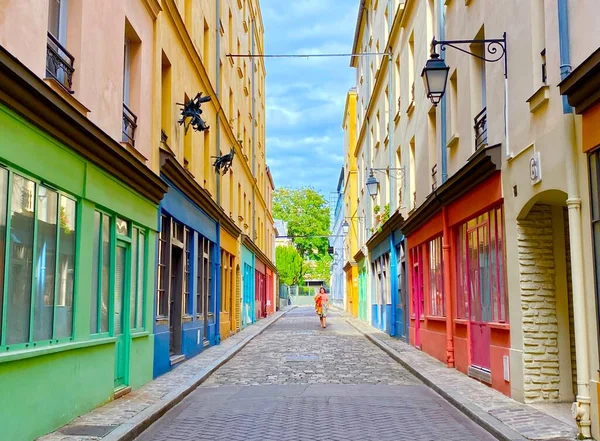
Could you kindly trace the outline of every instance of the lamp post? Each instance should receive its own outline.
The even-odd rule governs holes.
[[[450,47],[477,58],[485,62],[497,62],[503,60],[504,78],[504,97],[505,101],[504,106],[505,140],[506,155],[509,156],[510,152],[508,134],[508,93],[507,70],[507,49],[506,32],[504,32],[502,38],[494,39],[454,40],[443,40],[439,41],[434,38],[431,44],[432,52],[430,58],[423,69],[421,76],[424,81],[427,96],[435,107],[439,103],[445,92],[449,68],[436,51],[437,46],[443,51]],[[459,46],[468,44],[480,44],[484,45],[484,50],[482,55],[476,54]]]
[[[361,217],[362,216],[351,216],[349,217],[345,217],[343,222],[341,226],[342,228],[343,235],[345,236],[349,233],[350,227],[350,225],[348,221],[346,220],[351,219],[358,219],[359,221],[365,218]]]
[[[404,175],[404,167],[396,168],[389,168],[371,168],[369,176],[366,182],[367,189],[370,196],[374,198],[377,196],[379,188],[379,183],[375,177],[373,172],[378,172],[385,173],[394,172],[389,174],[391,178],[398,179],[403,179]]]

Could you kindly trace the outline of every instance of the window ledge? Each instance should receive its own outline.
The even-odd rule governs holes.
[[[231,56],[229,56],[227,57],[232,67],[233,65],[234,67],[235,61],[234,63],[234,58]]]
[[[190,315],[184,315],[182,318],[182,323],[191,323],[193,321],[193,317]]]
[[[145,337],[147,337],[151,334],[147,331],[135,331],[130,334],[132,339],[135,339]]]
[[[447,143],[447,148],[451,149],[457,146],[459,141],[459,134],[457,133],[452,134],[452,135]]]
[[[415,106],[414,100],[411,100],[411,101],[407,108],[406,112],[408,116],[411,116],[414,110]]]
[[[131,153],[141,162],[145,164],[147,163],[148,159],[142,154],[133,146],[128,142],[121,142],[121,146],[125,149]]]
[[[446,317],[440,316],[432,316],[428,315],[425,317],[427,321],[435,321],[446,322]]]
[[[156,324],[159,325],[165,325],[169,323],[169,321],[168,317],[157,317],[155,320]]]
[[[489,323],[488,321],[487,326],[492,329],[505,330],[510,330],[510,325],[505,323]]]
[[[537,90],[527,101],[529,104],[530,112],[533,113],[537,111],[542,105],[548,102],[550,94],[549,93],[549,86],[545,85]]]
[[[59,343],[54,345],[49,345],[35,348],[19,350],[0,354],[0,364],[20,360],[26,359],[62,352],[96,346],[111,344],[117,341],[115,337],[94,339],[78,342]]]
[[[466,319],[454,319],[454,324],[463,325],[468,325],[468,320]]]
[[[396,113],[396,114],[394,118],[395,125],[397,125],[399,123],[400,119],[400,111],[399,109]]]

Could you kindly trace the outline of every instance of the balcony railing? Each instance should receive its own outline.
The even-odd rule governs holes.
[[[123,104],[123,142],[126,142],[133,146],[135,145],[135,131],[137,127],[137,117],[128,107],[124,102]]]
[[[70,92],[72,92],[72,79],[74,71],[74,56],[70,54],[50,32],[48,32],[46,71],[47,76],[53,78],[57,81]]]
[[[475,143],[475,151],[482,147],[487,146],[487,108],[483,108],[483,109],[474,119]]]

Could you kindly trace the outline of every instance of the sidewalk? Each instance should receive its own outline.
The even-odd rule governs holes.
[[[232,336],[185,362],[172,371],[156,379],[120,398],[95,409],[89,413],[77,418],[67,425],[54,432],[41,437],[37,441],[90,441],[94,440],[113,441],[129,441],[133,439],[205,381],[210,375],[285,314],[295,307],[291,306],[244,329]]]
[[[535,440],[574,440],[577,434],[576,426],[559,420],[531,406],[520,403],[454,369],[450,369],[444,364],[427,354],[357,319],[350,317],[347,313],[343,313],[348,322],[412,373],[477,423],[503,441],[512,441],[528,439]]]

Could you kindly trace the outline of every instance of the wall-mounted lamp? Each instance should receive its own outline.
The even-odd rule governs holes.
[[[347,219],[357,219],[361,220],[365,218],[357,216],[352,216],[350,217],[346,217],[345,216],[344,221],[341,226],[342,226],[343,236],[344,234],[344,236],[348,234],[350,227],[349,223],[348,223]]]
[[[375,177],[373,172],[389,173],[389,176],[395,179],[403,179],[405,170],[404,167],[396,168],[371,168],[369,176],[366,182],[367,189],[370,196],[374,198],[377,196],[379,188],[379,183]]]

